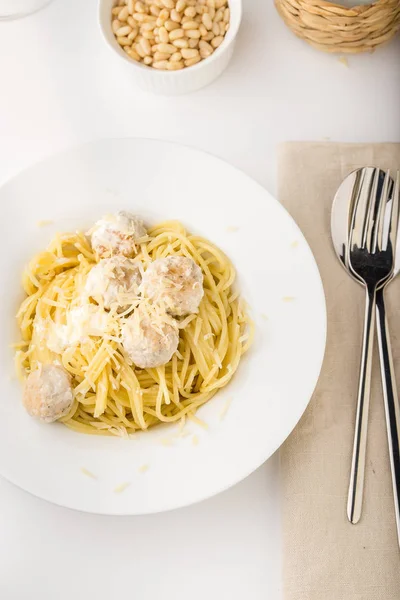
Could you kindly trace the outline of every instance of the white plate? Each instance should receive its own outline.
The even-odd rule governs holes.
[[[0,328],[3,333],[0,351],[0,474],[31,493],[60,505],[89,512],[108,514],[145,514],[184,506],[212,496],[241,480],[262,464],[277,449],[294,427],[305,409],[318,378],[325,348],[326,316],[323,290],[317,267],[309,247],[295,223],[276,200],[250,178],[219,159],[198,151],[165,142],[135,139],[102,140],[55,156],[21,173],[0,189],[0,200],[3,211],[0,227]],[[254,345],[244,359],[231,383],[197,413],[209,426],[207,431],[192,423],[188,427],[190,435],[166,447],[161,442],[176,433],[176,426],[164,426],[139,435],[133,441],[77,434],[59,424],[45,425],[30,418],[22,408],[20,384],[13,375],[12,353],[8,343],[18,338],[14,316],[21,298],[20,275],[24,264],[47,243],[55,232],[86,228],[103,213],[129,208],[150,223],[179,218],[192,231],[202,234],[218,245],[229,255],[238,271],[240,288],[251,307],[256,329]],[[39,228],[39,220],[53,220],[55,224]],[[125,483],[131,484],[122,492],[117,494],[114,489]],[[230,408],[221,420],[221,413],[230,399]],[[82,468],[94,474],[95,480],[83,473]]]

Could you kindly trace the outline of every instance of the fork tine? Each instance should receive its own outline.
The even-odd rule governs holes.
[[[399,214],[400,192],[400,173],[398,170],[396,176],[395,186],[394,187],[392,203],[390,217],[389,240],[391,243],[394,256],[396,251],[398,228],[399,224]]]
[[[374,231],[374,225],[375,219],[377,212],[377,207],[379,203],[378,194],[378,186],[380,175],[380,169],[375,167],[373,176],[371,189],[369,191],[369,202],[364,229],[362,247],[366,248],[370,253],[372,250],[372,246]]]
[[[376,252],[378,250],[382,250],[383,246],[384,225],[385,225],[386,208],[389,197],[390,185],[390,171],[388,170],[385,174],[384,182],[381,190],[378,208],[376,216],[372,246],[372,252]]]

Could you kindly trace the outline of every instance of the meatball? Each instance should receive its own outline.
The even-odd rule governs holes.
[[[41,366],[36,370],[31,372],[26,381],[23,396],[23,403],[27,411],[31,416],[36,417],[47,423],[52,422],[66,415],[72,406],[73,400],[73,391],[69,376],[65,370],[58,366],[49,364]]]
[[[183,316],[188,314],[197,312],[201,300],[204,294],[203,283],[203,275],[201,269],[191,258],[179,256],[173,256],[165,258],[157,259],[151,263],[144,274],[141,288],[145,296],[157,302],[163,302],[167,311],[174,316]]]
[[[87,294],[95,299],[101,297],[105,308],[109,309],[114,305],[119,310],[123,310],[132,305],[139,295],[139,288],[142,278],[140,266],[132,260],[121,256],[115,256],[113,257],[104,259],[92,268],[88,275],[85,286],[85,290]]]
[[[121,211],[113,215],[108,215],[97,221],[91,231],[91,239],[92,247],[98,257],[103,258],[115,255],[122,255],[126,257],[133,257],[136,253],[136,244],[139,239],[144,237],[147,233],[142,221],[137,217],[125,211]]]
[[[157,313],[154,308],[150,311],[139,306],[132,315],[126,321],[122,329],[122,344],[127,355],[138,368],[151,368],[161,366],[167,363],[178,348],[179,338],[178,328],[176,323],[172,318],[165,314]]]

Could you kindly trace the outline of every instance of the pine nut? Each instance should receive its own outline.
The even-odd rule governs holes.
[[[225,6],[227,2],[227,0],[215,0],[215,7],[218,9]]]
[[[215,8],[215,0],[207,0],[207,3],[206,3],[208,7],[216,9]]]
[[[118,19],[116,19],[112,21],[112,30],[115,35],[119,28],[120,29],[122,24],[121,23]]]
[[[146,38],[142,38],[140,42],[141,47],[142,47],[145,54],[145,55],[150,56],[151,54],[151,46],[150,42]]]
[[[150,56],[145,56],[144,60],[143,58],[143,63],[148,66],[152,64],[153,60],[154,59]]]
[[[163,61],[159,61],[153,62],[152,66],[157,69],[164,70],[168,69],[168,67],[169,61],[165,60]]]
[[[189,21],[182,24],[182,29],[185,30],[196,29],[200,26],[199,25],[197,22],[193,21]]]
[[[213,23],[211,18],[209,14],[208,13],[204,13],[202,16],[202,22],[206,28],[207,30],[211,30],[212,28]]]
[[[146,13],[146,11],[145,7],[143,3],[139,1],[137,1],[134,6],[135,10],[135,12],[140,13]]]
[[[170,9],[171,9],[175,8],[175,4],[174,0],[162,0],[163,5],[167,8]]]
[[[169,33],[169,38],[171,41],[184,37],[184,30],[182,29],[175,29]]]
[[[222,42],[224,38],[222,37],[224,36],[218,36],[211,40],[211,44],[213,48],[217,48]]]
[[[129,14],[132,15],[134,11],[134,0],[128,0],[127,3]]]
[[[175,53],[171,55],[170,60],[172,62],[176,62],[181,61],[182,57],[182,56],[181,52],[175,52]]]
[[[214,23],[218,23],[223,20],[224,14],[224,10],[225,9],[221,8],[216,12],[214,19],[213,18]]]
[[[142,34],[143,38],[144,38],[153,42],[154,41],[155,41],[154,33],[151,31],[144,31]]]
[[[132,44],[132,41],[130,40],[126,37],[122,36],[123,37],[117,37],[117,42],[118,40],[119,45],[124,46],[128,46]]]
[[[158,44],[158,51],[161,52],[165,53],[172,54],[176,51],[174,46],[170,44],[166,43],[162,43]]]
[[[138,55],[142,58],[144,58],[146,55],[141,45],[141,43],[136,43],[134,48]]]
[[[164,53],[157,51],[153,54],[154,61],[158,62],[160,61],[169,60],[171,55],[168,53]]]
[[[117,16],[115,17],[119,16],[119,14],[122,9],[122,7],[117,6],[112,9],[112,15]]]
[[[137,26],[137,23],[134,18],[130,15],[127,20],[127,23],[133,28]]]
[[[224,12],[223,20],[226,24],[227,23],[230,21],[230,11],[229,7],[227,7]]]
[[[197,39],[189,39],[188,42],[189,48],[193,48],[191,49],[198,47],[199,40]]]
[[[182,39],[175,40],[172,42],[174,46],[180,49],[189,47],[188,46],[188,40],[184,38],[180,38]]]
[[[219,24],[214,21],[213,24],[212,31],[214,35],[215,36],[219,36],[220,29],[219,28]]]
[[[230,24],[229,22],[225,24],[225,32],[227,32],[229,30]]]
[[[117,36],[122,37],[127,36],[131,33],[132,29],[129,25],[127,25],[122,27],[121,27],[115,32]]]
[[[203,23],[201,23],[199,27],[199,31],[200,31],[202,37],[206,35],[207,35],[207,30]]]
[[[222,21],[219,23],[220,35],[224,36],[226,32],[226,23]]]
[[[208,8],[208,14],[209,14],[211,19],[213,20],[215,15],[215,8]]]
[[[168,62],[168,66],[167,69],[170,70],[179,70],[183,68],[184,67],[184,63],[181,61],[176,61],[172,62]]]
[[[152,5],[151,7],[150,5],[150,13],[154,16],[158,17],[161,9],[157,6],[156,5]]]
[[[187,48],[189,49],[182,49],[181,52],[183,58],[186,59],[190,59],[199,56],[199,51],[196,49],[191,49]]]
[[[177,12],[183,12],[186,6],[186,4],[185,0],[178,0],[175,7]]]
[[[153,31],[156,27],[156,23],[154,22],[144,22],[141,27],[141,31]]]
[[[193,20],[190,17],[184,16],[181,18],[181,22],[182,24],[184,23]]]
[[[127,6],[126,6],[124,7],[123,7],[118,16],[118,19],[121,21],[127,21],[127,20],[130,15],[129,16],[129,11]]]
[[[159,18],[165,20],[167,20],[168,19],[170,15],[169,11],[165,8],[164,8],[160,11],[159,16]]]
[[[160,39],[162,43],[168,43],[169,41],[169,36],[168,31],[164,28],[166,27],[160,27],[159,30],[158,36]]]
[[[212,32],[208,32],[207,35],[203,36],[202,37],[203,40],[208,41],[212,40],[214,38],[214,34]]]
[[[194,18],[196,16],[197,12],[195,7],[189,6],[184,11],[184,15],[190,17]]]
[[[133,29],[131,33],[128,35],[128,39],[133,41],[133,39],[134,41],[137,35],[138,35],[138,31],[136,27],[135,29]]]
[[[171,20],[175,22],[180,23],[182,19],[182,15],[176,9],[172,9],[170,14]]]
[[[143,13],[137,13],[137,12],[133,14],[133,18],[138,22],[141,23],[145,22],[146,18],[146,15]]]
[[[136,61],[140,61],[141,59],[139,55],[133,48],[129,48],[128,50],[127,48],[127,53],[130,57]]]
[[[213,48],[212,47],[207,41],[201,40],[199,42],[199,46],[200,50],[207,50],[211,53],[213,52]]]
[[[213,50],[211,47],[211,53],[209,50],[205,49],[200,49],[200,55],[202,59],[208,58],[211,54],[212,54]]]
[[[172,31],[180,28],[180,24],[171,20],[167,20],[169,21],[166,21],[164,26],[167,30],[168,31]]]
[[[186,34],[188,38],[197,39],[199,39],[201,36],[200,31],[197,29],[189,29],[191,30],[187,30]]]
[[[185,60],[184,64],[185,64],[186,68],[187,67],[191,66],[199,62],[201,59],[200,54],[199,56],[189,59]]]

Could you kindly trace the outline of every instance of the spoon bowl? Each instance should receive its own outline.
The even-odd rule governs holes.
[[[356,199],[355,193],[362,179],[372,181],[377,170],[380,184],[383,185],[386,173],[382,170],[374,167],[365,167],[354,170],[343,181],[336,192],[332,207],[331,218],[331,232],[334,249],[341,265],[354,280],[361,284],[363,283],[350,267],[349,260],[349,232]],[[385,285],[391,281],[400,271],[400,244],[397,242],[393,273],[385,283]],[[389,177],[388,185],[389,189],[389,202],[393,200],[394,188],[394,183],[393,178]]]

